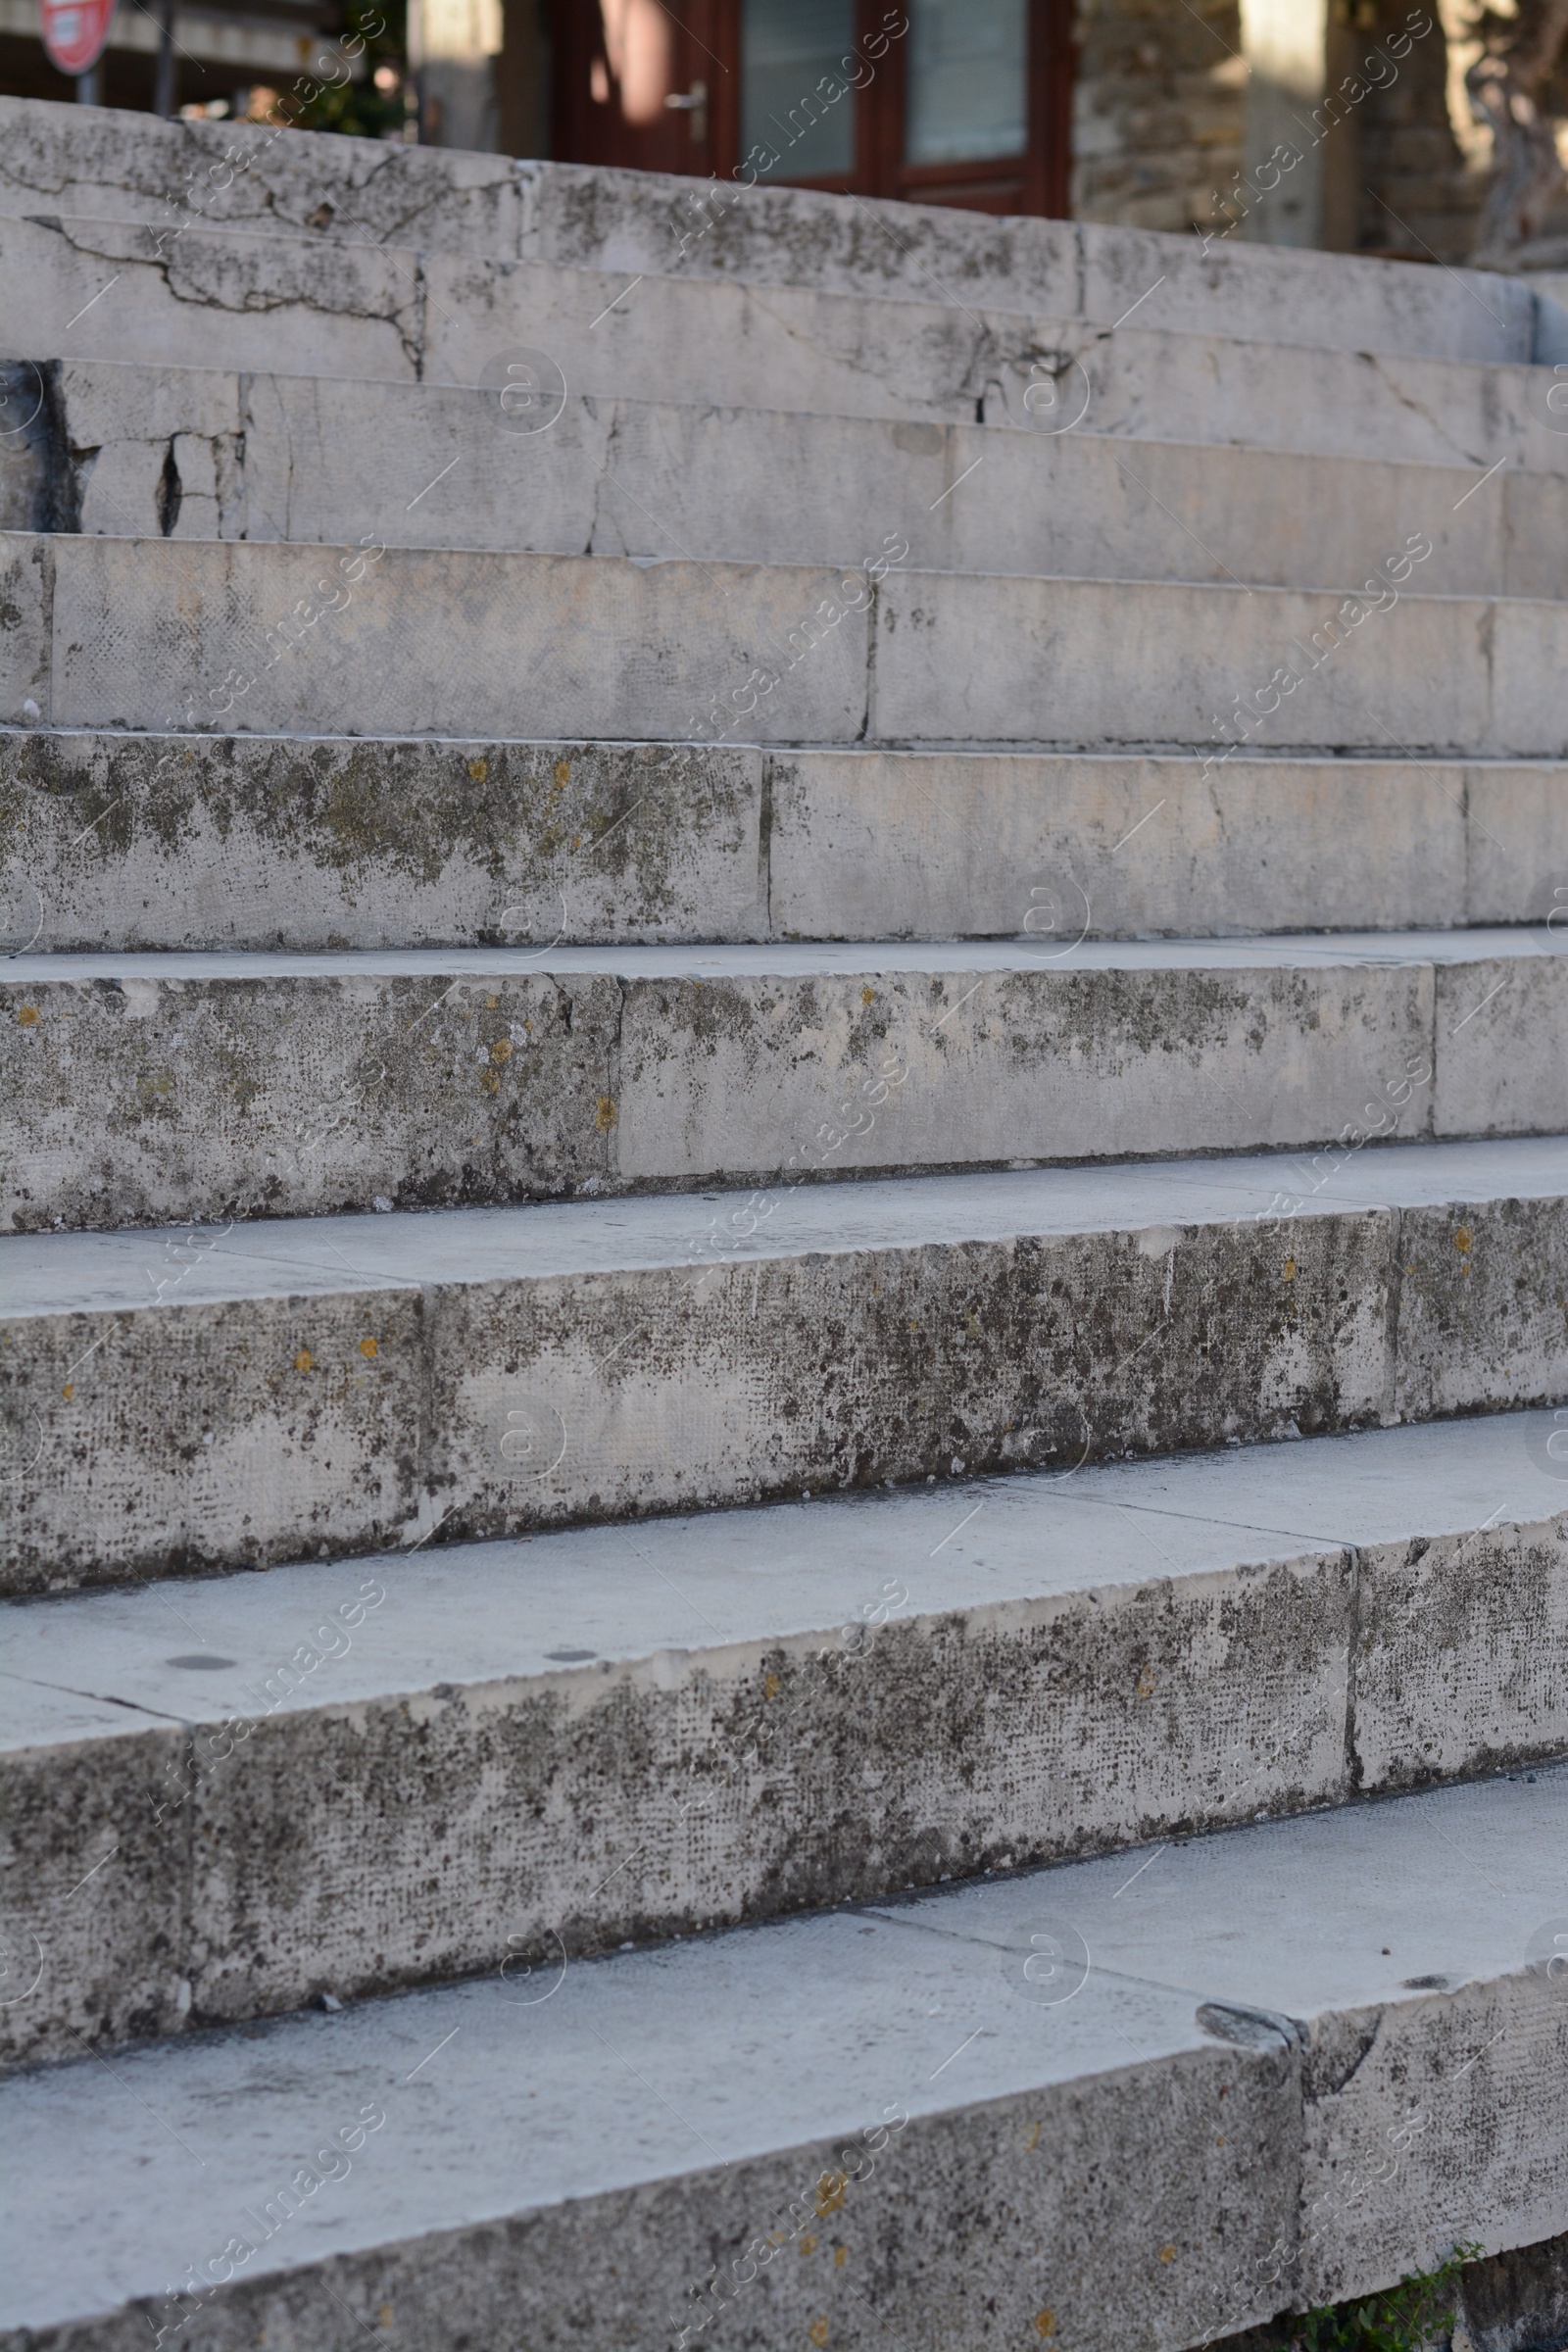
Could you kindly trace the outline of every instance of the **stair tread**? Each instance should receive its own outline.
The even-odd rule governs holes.
[[[779,942],[754,945],[665,944],[592,946],[366,949],[351,951],[181,950],[13,955],[4,975],[14,988],[47,980],[67,984],[116,978],[175,982],[371,975],[468,973],[563,975],[611,972],[629,981],[873,973],[897,968],[916,973],[1233,970],[1369,965],[1381,967],[1568,956],[1568,936],[1521,924],[1425,932],[1293,933],[1188,940],[1082,941],[1059,952],[1024,941]]]
[[[1012,1621],[1017,1603],[1159,1582],[1175,1606],[1184,1583],[1328,1551],[1536,1523],[1568,1515],[1568,1471],[1553,1476],[1544,1447],[1556,1424],[1549,1409],[1311,1439],[1307,1442],[847,1494],[612,1526],[270,1568],[264,1577],[151,1581],[134,1588],[0,1603],[9,1696],[0,1748],[12,1752],[99,1737],[118,1739],[160,1719],[195,1722],[331,1707],[442,1686],[598,1678],[612,1664],[635,1661],[698,1671],[703,1654],[838,1631],[871,1605],[903,1622],[952,1611]],[[289,1655],[313,1614],[350,1605],[368,1578],[389,1587],[392,1603],[287,1693],[259,1695],[256,1680]]]
[[[1568,1189],[1568,1137],[1550,1136],[1482,1141],[1394,1143],[1348,1154],[1345,1164],[1319,1177],[1307,1152],[776,1186],[778,1207],[755,1240],[737,1234],[724,1252],[738,1263],[786,1256],[998,1240],[1025,1232],[1057,1234],[1224,1223],[1266,1215],[1293,1175],[1306,1193],[1302,1215],[1508,1198],[1550,1200]],[[267,1220],[220,1229],[179,1278],[178,1301],[335,1293],[422,1283],[474,1282],[692,1264],[715,1205],[732,1213],[756,1196],[735,1191],[494,1207]],[[152,1309],[148,1263],[165,1264],[168,1245],[200,1228],[179,1227],[119,1231],[0,1235],[0,1320],[33,1314]]]
[[[305,752],[314,747],[359,751],[380,744],[432,751],[497,749],[608,752],[628,757],[644,750],[667,756],[670,746],[658,739],[525,736],[343,733],[325,725],[314,730],[204,730],[198,739],[180,732],[74,723],[42,728],[0,721],[0,744],[116,750],[168,745],[182,749],[282,746]],[[1477,770],[1489,775],[1568,771],[1568,757],[1481,753],[1434,760],[1396,747],[1370,747],[1351,759],[1336,753],[1261,745],[1241,750],[1226,765],[1231,774],[1242,768],[1286,776],[1298,770],[1332,776],[1369,769],[1376,773]],[[1200,762],[1202,755],[1189,750],[1156,750],[1133,755],[1114,748],[1042,752],[989,747],[845,744],[831,748],[832,759],[866,763],[898,760],[962,767],[984,762],[1125,768],[1133,764],[1186,769]],[[817,759],[826,756],[819,749],[781,747],[780,756]],[[722,747],[732,751],[758,748],[738,739]]]
[[[748,2234],[776,2226],[765,2160],[788,2151],[807,2194],[831,2163],[830,2139],[907,2117],[889,2161],[910,2219],[950,2189],[932,2118],[1028,2124],[1016,2100],[1069,2086],[1084,2106],[1114,2082],[1148,2098],[1179,2071],[1202,2087],[1180,2152],[1199,2178],[1297,2239],[1298,2208],[1322,2162],[1317,2086],[1280,2064],[1293,2043],[1362,2050],[1331,2100],[1340,2154],[1388,2155],[1388,2132],[1464,2066],[1435,2174],[1420,2138],[1372,2206],[1386,2236],[1454,2226],[1523,2243],[1559,2226],[1564,2122],[1554,2072],[1568,2021],[1531,1949],[1550,1909],[1568,1816],[1568,1767],[1219,1834],[1150,1853],[1135,1875],[1123,1855],[605,1958],[203,2035],[117,2059],[113,2089],[93,2062],[14,2079],[0,2090],[0,2114],[28,2150],[9,2188],[7,2325],[41,2328],[167,2294],[191,2262],[215,2257],[329,2131],[363,2116],[373,2133],[300,2227],[252,2251],[252,2279],[333,2261],[333,2298],[359,2300],[377,2273],[370,2250],[664,2180],[758,2175]],[[1090,1957],[1074,1998],[1038,2003],[1023,1971],[1037,1934],[1078,1938]],[[713,2209],[708,2199],[681,2218],[675,2274],[700,2284],[712,2260]],[[1246,2088],[1224,2110],[1210,2102],[1247,2082],[1289,2150],[1288,2185],[1259,2157]],[[641,2270],[620,2291],[662,2328],[666,2281]],[[1106,2230],[1092,2283],[1109,2287],[1130,2250]],[[1196,2255],[1227,2272],[1224,2230],[1211,2213]],[[1038,2178],[1044,2194],[1067,2159],[1052,2133]],[[322,2301],[318,2343],[349,2331]],[[858,2239],[855,2192],[834,2233]],[[1188,2230],[1177,2229],[1168,2262],[1195,2257]],[[1230,2112],[1229,2148],[1218,2157],[1212,2118]],[[1334,2212],[1334,2234],[1354,2241],[1358,2221]]]

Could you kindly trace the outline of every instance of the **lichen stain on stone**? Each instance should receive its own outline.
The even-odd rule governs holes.
[[[618,896],[625,919],[641,925],[702,920],[692,893],[712,859],[755,858],[756,755],[679,746],[582,746],[567,760],[545,746],[501,743],[474,755],[432,743],[348,740],[309,745],[242,738],[61,745],[35,734],[5,750],[6,814],[27,808],[30,795],[62,804],[53,855],[112,871],[141,846],[174,861],[208,826],[237,855],[270,851],[361,894],[404,880],[469,895],[481,876],[497,918],[508,905],[539,899],[539,919],[559,928],[563,866],[572,837],[595,848],[589,897]]]

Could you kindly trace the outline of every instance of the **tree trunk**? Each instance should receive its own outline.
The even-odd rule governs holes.
[[[1564,177],[1556,147],[1553,122],[1541,111],[1540,96],[1568,35],[1568,0],[1522,0],[1517,18],[1505,21],[1488,16],[1481,28],[1488,47],[1466,74],[1466,85],[1475,119],[1491,126],[1494,136],[1493,173],[1472,260],[1502,267],[1519,248],[1537,236]]]

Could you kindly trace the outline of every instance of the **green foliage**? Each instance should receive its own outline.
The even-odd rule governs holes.
[[[1312,2310],[1291,2328],[1291,2352],[1414,2352],[1450,2332],[1453,2314],[1451,2287],[1465,2263],[1478,2259],[1484,2250],[1478,2245],[1460,2245],[1432,2272],[1406,2275],[1395,2288],[1335,2307]]]
[[[363,39],[366,73],[358,79],[333,84],[323,80],[302,106],[288,108],[288,119],[295,127],[370,137],[402,132],[405,120],[406,31],[406,0],[348,0],[343,12],[342,39]],[[378,89],[374,80],[377,68],[391,67],[398,78],[391,90]],[[323,38],[320,54],[335,57],[336,43]]]

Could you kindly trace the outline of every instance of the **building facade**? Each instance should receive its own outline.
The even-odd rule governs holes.
[[[1534,186],[1528,220],[1504,236],[1503,266],[1568,268],[1568,0],[282,0],[250,7],[192,0],[172,15],[176,99],[184,112],[264,114],[314,44],[359,29],[352,93],[313,124],[469,148],[731,179],[760,177],[867,195],[1440,262],[1467,259],[1497,234],[1485,216],[1495,142],[1476,76],[1500,33],[1552,58],[1524,94],[1506,89],[1493,122],[1530,115]],[[163,11],[121,0],[99,82],[103,104],[152,106]],[[33,96],[72,95],[41,50],[38,0],[0,0],[0,88]]]

